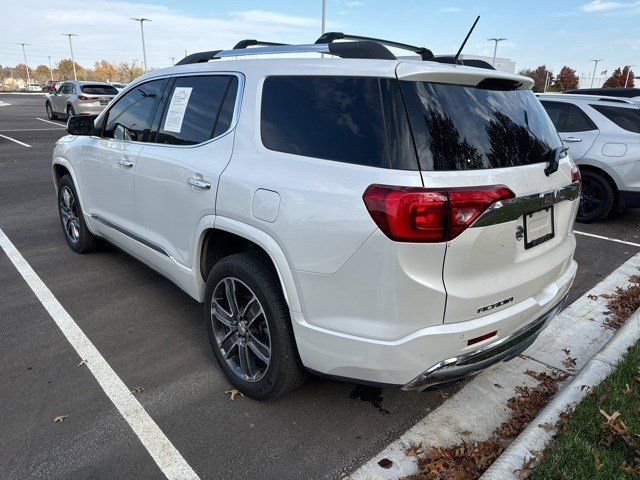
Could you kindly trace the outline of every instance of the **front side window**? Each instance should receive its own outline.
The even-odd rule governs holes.
[[[485,169],[512,167],[544,162],[549,150],[563,145],[552,122],[540,103],[531,90],[512,89],[487,83],[487,88],[419,81],[401,81],[419,158],[421,169],[441,171]]]
[[[159,143],[177,145],[192,145],[201,143],[211,139],[227,131],[231,125],[238,88],[238,78],[233,75],[210,75],[206,76],[190,76],[177,78],[167,97],[165,109],[160,121],[158,134],[155,141]]]
[[[298,155],[374,167],[417,170],[417,163],[397,80],[373,77],[322,76],[275,76],[266,78],[263,88],[261,112],[261,136],[264,146],[271,150]]]
[[[636,108],[629,108],[617,107],[602,105],[589,105],[603,115],[622,129],[635,133],[640,133],[640,109]]]
[[[561,102],[547,101],[543,100],[541,103],[547,112],[558,132],[563,133],[573,133],[597,130],[596,126],[590,118],[577,106],[569,103]]]
[[[145,134],[149,132],[151,120],[157,103],[161,97],[166,82],[164,78],[136,86],[119,99],[107,113],[104,130],[102,136],[106,138],[113,138],[122,140],[143,141]]]

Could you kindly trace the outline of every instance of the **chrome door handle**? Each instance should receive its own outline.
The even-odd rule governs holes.
[[[119,165],[126,168],[130,168],[134,166],[134,163],[130,161],[125,158],[121,158],[123,159],[118,160],[118,165]]]
[[[200,178],[190,177],[187,179],[187,183],[192,186],[202,189],[206,189],[207,190],[211,188],[211,182],[202,179]]]
[[[565,142],[572,143],[578,143],[583,141],[583,139],[578,137],[568,137],[564,139]]]

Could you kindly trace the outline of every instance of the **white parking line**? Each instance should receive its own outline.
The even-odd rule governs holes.
[[[200,479],[177,450],[92,343],[27,262],[2,230],[0,228],[0,246],[39,300],[96,379],[101,387],[135,433],[165,476],[171,480]]]
[[[31,148],[31,145],[25,143],[11,137],[4,135],[0,134],[0,137],[4,138],[15,143],[19,144],[28,148]]]
[[[27,129],[1,129],[0,132],[22,132],[41,131],[56,131],[59,129],[53,128],[31,128]]]
[[[60,128],[66,128],[65,125],[62,125],[59,123],[44,119],[38,117],[34,117],[38,120],[58,126]]]
[[[609,237],[603,236],[598,235],[585,232],[577,231],[574,230],[574,233],[577,234],[589,237],[605,240],[632,246],[640,248],[640,243],[636,243],[617,239]]]

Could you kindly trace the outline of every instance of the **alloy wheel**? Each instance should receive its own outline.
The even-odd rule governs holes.
[[[59,207],[64,231],[70,241],[76,244],[79,240],[80,234],[80,226],[78,214],[78,207],[77,202],[73,193],[69,187],[64,186],[61,190]]]
[[[606,193],[600,184],[591,180],[584,178],[581,190],[580,198],[579,213],[578,211],[580,217],[587,217],[593,214],[603,207],[606,202],[605,197]]]
[[[271,356],[271,335],[264,310],[254,292],[242,281],[234,277],[227,277],[218,282],[213,293],[211,305],[211,322],[216,343],[224,360],[233,373],[239,378],[248,382],[256,382],[262,379],[266,373],[270,364]]]

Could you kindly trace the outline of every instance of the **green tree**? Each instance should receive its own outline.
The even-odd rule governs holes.
[[[74,80],[73,63],[71,59],[64,59],[59,62],[57,68],[59,72],[59,80]],[[76,62],[75,64],[77,76],[79,80],[83,79],[85,72],[83,67]]]
[[[560,71],[556,77],[554,83],[554,90],[556,91],[563,92],[569,90],[578,88],[579,83],[579,79],[576,73],[576,70],[567,66],[563,66]]]

